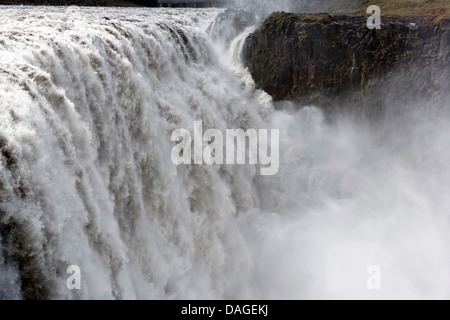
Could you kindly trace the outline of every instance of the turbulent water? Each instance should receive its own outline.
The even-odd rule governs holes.
[[[396,116],[375,126],[343,116],[330,123],[314,106],[295,106],[286,102],[275,105],[269,96],[258,89],[240,61],[240,50],[250,27],[230,42],[222,41],[213,21],[221,10],[44,8],[0,7],[0,287],[0,298],[90,299],[295,298],[450,298],[450,220],[450,134],[448,118],[434,115],[418,105],[405,107],[401,117]],[[276,176],[261,176],[256,165],[174,165],[171,160],[171,131],[182,127],[192,131],[194,122],[202,120],[205,128],[280,129],[280,170]],[[66,285],[68,265],[79,265],[81,272],[81,290],[69,290]],[[367,268],[372,265],[380,266],[381,289],[369,291]]]

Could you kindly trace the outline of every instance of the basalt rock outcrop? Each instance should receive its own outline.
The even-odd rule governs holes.
[[[243,58],[257,85],[278,100],[288,99],[304,104],[313,104],[329,110],[346,109],[376,116],[382,114],[388,105],[395,103],[410,104],[418,102],[444,106],[449,103],[450,75],[450,17],[383,17],[381,29],[370,30],[366,25],[367,18],[362,16],[334,16],[327,14],[293,14],[281,12],[273,14],[252,34],[247,38],[243,52]]]

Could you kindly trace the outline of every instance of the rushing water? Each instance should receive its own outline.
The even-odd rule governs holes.
[[[31,298],[67,299],[150,298],[450,298],[450,232],[450,132],[447,118],[418,111],[421,103],[376,126],[342,117],[329,124],[319,108],[296,106],[286,102],[276,106],[268,95],[258,89],[240,61],[240,49],[252,27],[237,35],[231,43],[219,39],[225,36],[214,28],[214,20],[221,9],[125,9],[0,7],[0,295],[2,299]],[[171,160],[171,132],[181,127],[192,131],[194,121],[203,121],[204,127],[224,130],[228,128],[280,129],[280,170],[276,176],[261,176],[256,165],[174,165]],[[79,265],[81,272],[81,290],[69,290],[66,285],[68,265]],[[378,265],[381,271],[381,290],[367,290],[367,266]]]

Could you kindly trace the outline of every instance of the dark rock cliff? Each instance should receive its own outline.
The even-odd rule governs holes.
[[[243,58],[258,86],[273,96],[275,100],[289,99],[305,104],[313,104],[332,110],[346,108],[372,115],[380,115],[387,105],[401,101],[404,104],[420,101],[442,105],[448,103],[448,94],[450,87],[450,17],[382,17],[382,29],[369,30],[366,25],[366,17],[333,16],[326,14],[302,14],[274,13],[252,34],[247,38],[243,53]]]

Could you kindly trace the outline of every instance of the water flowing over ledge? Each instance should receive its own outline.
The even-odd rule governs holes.
[[[409,105],[401,115],[375,127],[339,116],[334,123],[327,122],[321,109],[285,101],[274,103],[268,94],[258,89],[240,58],[245,39],[257,26],[246,26],[238,32],[215,21],[221,10],[122,9],[86,8],[69,12],[62,8],[2,8],[0,34],[0,299],[41,298],[45,299],[224,298],[448,298],[450,256],[449,252],[450,166],[448,115],[429,115],[426,109]],[[171,131],[180,128],[191,128],[194,121],[202,121],[204,128],[280,129],[280,170],[276,176],[262,177],[253,165],[175,166],[171,161]],[[383,291],[369,291],[366,287],[366,267],[375,264],[381,266]],[[68,265],[79,265],[82,276],[81,290],[69,290],[66,285]]]

